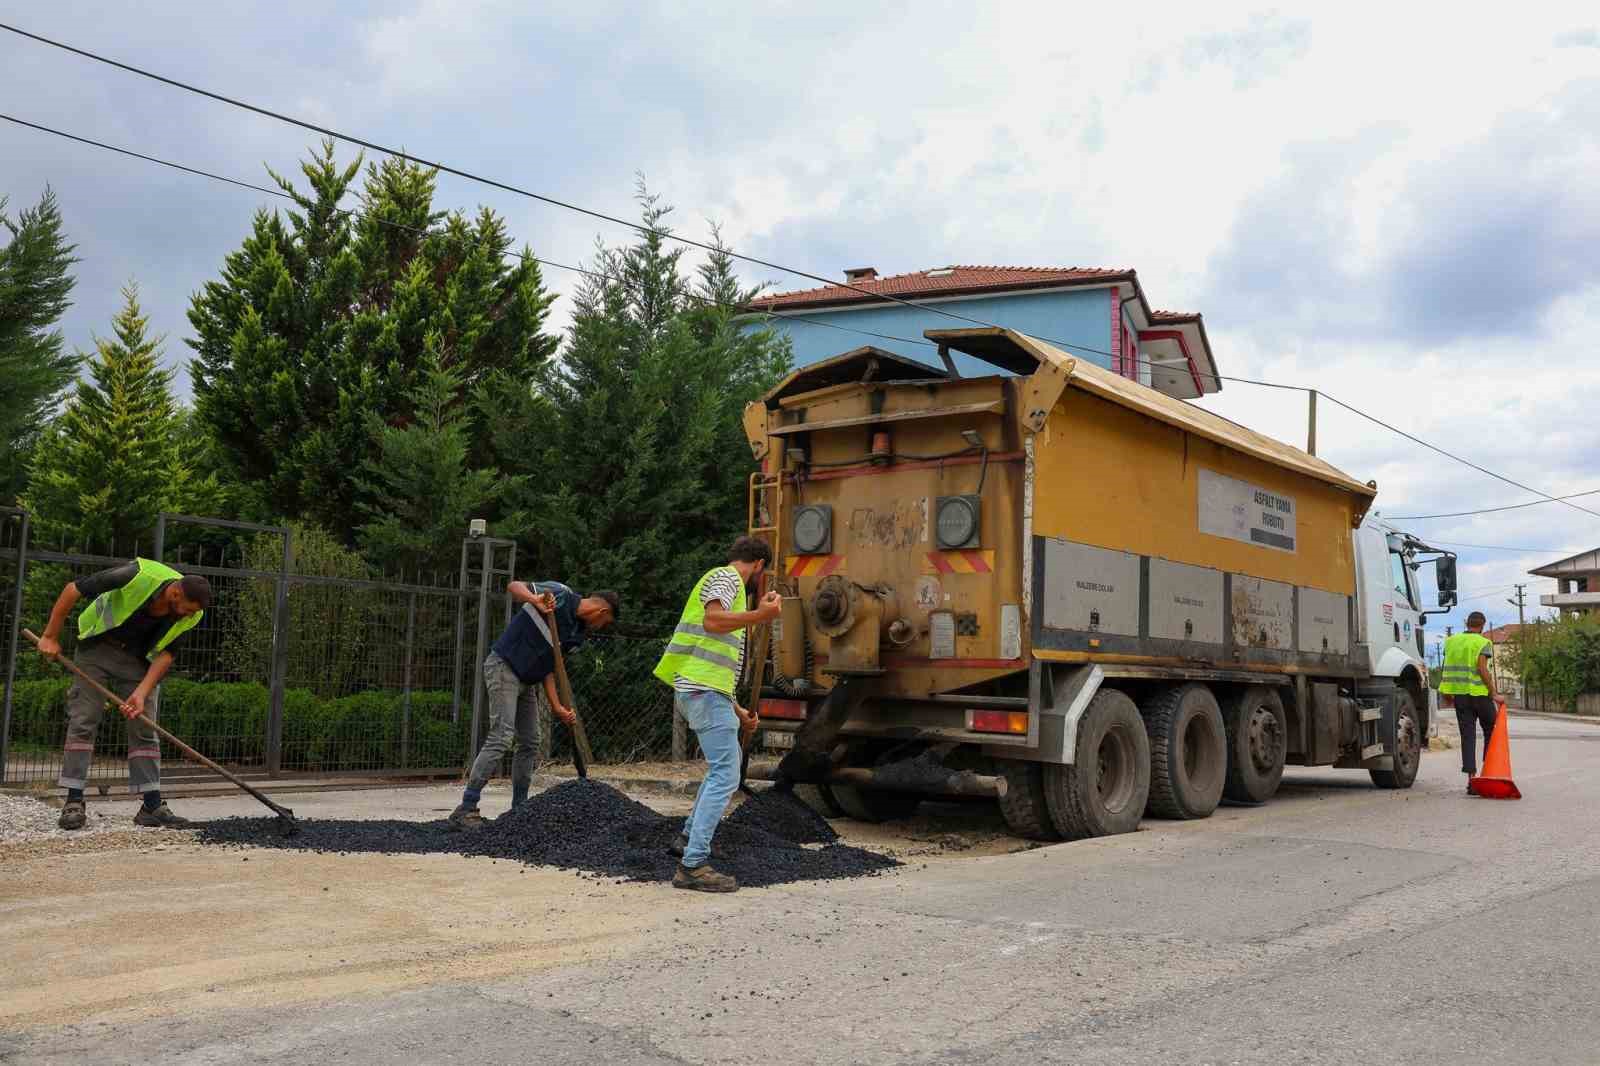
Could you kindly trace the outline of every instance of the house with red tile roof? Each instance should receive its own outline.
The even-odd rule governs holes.
[[[1178,398],[1194,398],[1220,390],[1221,384],[1201,314],[1152,309],[1134,269],[954,265],[883,277],[872,267],[848,268],[841,282],[810,289],[763,295],[749,305],[749,328],[772,328],[791,337],[797,367],[867,344],[938,367],[946,355],[924,337],[924,331],[982,325],[999,325],[1037,337],[1080,357]],[[953,363],[962,372],[960,356]]]

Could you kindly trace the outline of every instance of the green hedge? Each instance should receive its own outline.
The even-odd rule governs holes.
[[[389,692],[369,692],[333,699],[320,698],[304,688],[285,692],[283,769],[331,771],[400,767],[403,696]],[[269,694],[266,687],[255,683],[196,682],[174,679],[161,685],[160,719],[163,726],[204,753],[224,762],[248,765],[263,762]],[[450,693],[429,691],[412,693],[410,745],[404,765],[433,768],[462,765],[470,721],[449,722]],[[58,747],[64,735],[67,679],[16,682],[13,692],[13,743]],[[120,735],[121,725],[109,714],[101,728]]]

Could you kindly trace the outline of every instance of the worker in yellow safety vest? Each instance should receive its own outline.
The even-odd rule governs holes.
[[[756,728],[756,713],[737,704],[735,690],[744,666],[746,628],[778,618],[782,597],[769,591],[752,610],[747,589],[773,560],[770,545],[754,536],[741,536],[731,545],[727,563],[704,573],[689,594],[681,618],[653,675],[674,689],[674,709],[695,732],[709,765],[683,832],[671,849],[681,860],[673,879],[674,887],[707,892],[732,892],[738,888],[736,879],[709,866],[713,834],[738,783],[741,757],[740,734]]]
[[[1481,728],[1485,752],[1494,727],[1499,696],[1490,666],[1493,644],[1482,634],[1487,619],[1483,613],[1474,611],[1466,619],[1466,631],[1449,637],[1444,644],[1444,663],[1439,691],[1443,704],[1455,707],[1461,738],[1462,769],[1469,779],[1476,774],[1476,731]]]

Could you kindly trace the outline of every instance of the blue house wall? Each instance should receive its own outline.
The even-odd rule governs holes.
[[[749,319],[746,330],[768,327],[792,339],[795,367],[804,366],[868,344],[935,366],[941,365],[935,348],[922,341],[923,330],[962,328],[971,324],[919,307],[881,303],[872,305],[825,309],[800,315],[792,311]],[[958,315],[1009,328],[1048,341],[1083,346],[1094,351],[1070,349],[1068,353],[1110,369],[1111,358],[1103,353],[1111,351],[1112,289],[1098,288],[1034,292],[1021,292],[937,302],[933,306]],[[960,373],[976,375],[995,372],[994,367],[957,355]],[[860,330],[904,339],[892,340],[845,330]]]

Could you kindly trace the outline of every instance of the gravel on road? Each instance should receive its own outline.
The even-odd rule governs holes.
[[[229,818],[198,825],[196,840],[210,845],[267,847],[341,853],[419,854],[441,852],[519,861],[635,881],[669,881],[678,862],[666,849],[683,829],[682,819],[664,816],[605,783],[579,779],[552,787],[476,830],[457,831],[445,821],[417,822],[390,820],[301,819],[298,833],[285,837],[273,818]],[[900,865],[896,860],[862,849],[818,839],[835,833],[808,807],[803,813],[770,793],[744,802],[757,807],[756,812],[724,820],[714,840],[713,865],[751,888],[797,881],[861,877]]]
[[[60,809],[34,798],[0,794],[0,844],[20,844],[49,839],[68,839],[113,832],[161,832],[135,826],[130,815],[107,815],[90,804],[86,826],[76,830],[59,829]]]

